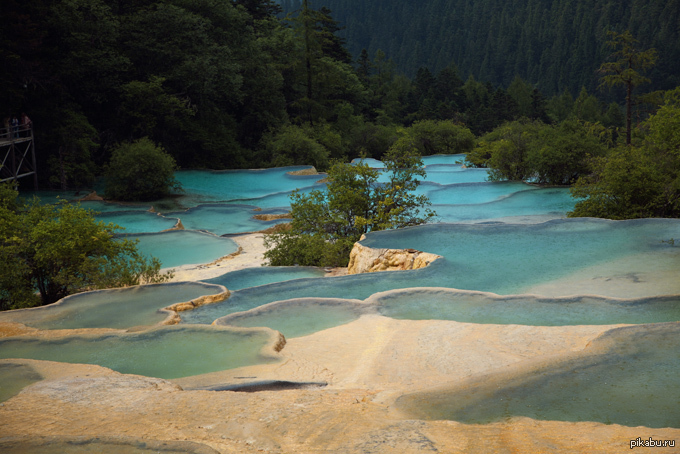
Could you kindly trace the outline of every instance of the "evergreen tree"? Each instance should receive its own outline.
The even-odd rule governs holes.
[[[603,63],[598,71],[602,74],[602,86],[612,87],[617,86],[623,86],[626,91],[626,144],[631,145],[632,107],[634,103],[633,92],[635,88],[642,84],[650,82],[648,78],[644,77],[640,72],[653,66],[657,59],[657,53],[655,49],[640,50],[638,46],[639,42],[632,35],[628,30],[623,33],[611,31],[607,33],[610,38],[606,45],[615,50],[610,57],[613,61]]]

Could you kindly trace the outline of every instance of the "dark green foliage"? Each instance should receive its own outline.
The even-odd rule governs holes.
[[[654,66],[658,56],[655,49],[639,50],[639,41],[633,37],[628,29],[623,33],[607,32],[610,39],[606,44],[615,51],[610,57],[613,61],[605,62],[600,66],[599,71],[602,75],[602,86],[612,87],[619,86],[625,87],[626,93],[626,144],[631,145],[632,109],[634,100],[633,92],[636,87],[642,84],[652,82],[639,72]]]
[[[113,235],[121,228],[110,224],[106,225],[100,221],[96,221],[91,212],[72,204],[50,205],[40,205],[36,200],[24,206],[16,201],[17,193],[3,184],[0,188],[0,310],[6,310],[52,303],[68,295],[82,290],[134,285],[144,282],[163,282],[171,276],[159,274],[161,264],[155,259],[148,260],[137,252],[134,241],[116,239]]]
[[[91,125],[84,114],[77,110],[77,106],[70,106],[60,111],[60,116],[56,123],[48,142],[57,148],[57,153],[49,157],[48,163],[52,171],[49,183],[63,190],[70,188],[80,189],[90,187],[94,181],[96,171],[92,156],[98,145],[98,137],[96,129]]]
[[[424,120],[415,122],[406,132],[409,137],[413,139],[413,142],[419,154],[423,156],[438,154],[452,154],[469,153],[472,149],[475,142],[475,138],[471,131],[467,128],[451,121],[444,121]]]
[[[335,163],[328,172],[328,186],[324,191],[316,190],[308,194],[293,193],[291,197],[292,220],[290,230],[265,236],[265,243],[268,249],[264,256],[272,266],[288,265],[346,266],[352,246],[365,232],[410,226],[426,222],[435,214],[426,208],[430,204],[426,197],[412,194],[419,182],[418,178],[425,175],[422,161],[409,141],[399,139],[383,159],[390,179],[386,184],[377,184],[379,172],[363,164]]]
[[[527,165],[532,173],[532,181],[539,184],[556,185],[569,185],[574,183],[580,176],[588,174],[590,159],[604,154],[605,148],[599,139],[586,124],[576,121],[567,121],[555,127],[547,127],[540,131],[538,139],[540,146],[532,147],[527,158]],[[602,128],[593,127],[598,131]]]
[[[490,180],[516,180],[551,185],[570,185],[580,176],[588,173],[590,158],[603,155],[605,148],[600,138],[603,130],[602,126],[592,125],[574,120],[564,122],[558,126],[552,126],[537,122],[519,121],[508,123],[483,136],[479,141],[476,148],[468,155],[467,161],[473,166],[490,168]]]
[[[320,143],[312,137],[314,130],[311,128],[306,128],[298,126],[289,126],[280,129],[278,133],[268,141],[266,146],[272,157],[271,162],[271,166],[313,165],[319,170],[324,170],[328,167],[329,154],[328,150]]]
[[[595,93],[598,83],[596,71],[609,53],[603,46],[607,39],[606,30],[622,31],[628,29],[647,47],[653,46],[664,53],[651,78],[654,82],[653,90],[672,88],[680,84],[680,2],[664,0],[633,0],[626,2],[607,0],[569,0],[508,2],[504,0],[425,0],[414,2],[343,0],[315,0],[314,7],[329,7],[340,24],[346,28],[339,33],[346,39],[350,51],[356,58],[364,47],[372,56],[379,48],[392,58],[399,71],[413,78],[421,67],[428,68],[434,75],[454,61],[464,79],[471,74],[479,80],[488,81],[497,86],[508,87],[516,75],[537,86],[542,93],[552,97],[566,89],[575,95],[582,86]]]
[[[116,148],[106,169],[106,197],[115,200],[151,200],[163,197],[181,189],[179,184],[174,177],[174,172],[177,167],[173,158],[147,138],[143,138],[131,143],[125,143]]]
[[[642,125],[642,137],[631,146],[620,146],[611,150],[607,156],[595,160],[592,173],[579,179],[572,189],[573,196],[581,199],[569,216],[591,216],[615,219],[623,219],[647,217],[680,217],[680,88],[666,93],[664,105]]]
[[[273,17],[282,12],[282,9],[280,5],[274,1],[270,0],[233,0],[235,4],[241,6],[252,16],[253,20],[258,21]]]

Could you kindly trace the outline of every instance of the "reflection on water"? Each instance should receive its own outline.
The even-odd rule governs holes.
[[[282,222],[288,222],[288,220],[260,221],[252,217],[259,214],[282,214],[288,211],[284,209],[261,211],[255,211],[253,206],[230,205],[218,204],[207,204],[198,206],[182,212],[169,212],[164,215],[179,218],[186,229],[191,230],[204,230],[218,235],[260,231]]]
[[[629,426],[664,427],[680,428],[680,388],[676,385],[680,372],[680,323],[669,323],[622,328],[610,331],[595,341],[581,354],[574,354],[562,361],[556,361],[514,374],[500,373],[491,374],[462,385],[403,396],[397,402],[397,406],[412,417],[422,419],[444,419],[481,424],[522,416],[543,420],[578,421],[591,421]]]

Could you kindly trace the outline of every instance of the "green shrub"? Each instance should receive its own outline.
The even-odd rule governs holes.
[[[181,187],[175,178],[174,173],[177,168],[174,158],[166,153],[162,147],[155,145],[149,138],[143,138],[132,143],[123,143],[114,150],[110,161],[105,172],[106,189],[105,194],[107,198],[118,200],[151,200],[160,198],[168,195],[174,191],[180,191]]]

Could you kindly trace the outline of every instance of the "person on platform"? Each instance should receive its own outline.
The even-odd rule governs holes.
[[[11,121],[12,131],[12,138],[18,138],[19,122],[16,116],[14,116]]]
[[[30,119],[26,114],[26,113],[22,112],[21,117],[21,130],[23,131],[23,135],[26,136],[30,136],[30,132],[29,131],[32,125],[32,121]]]

